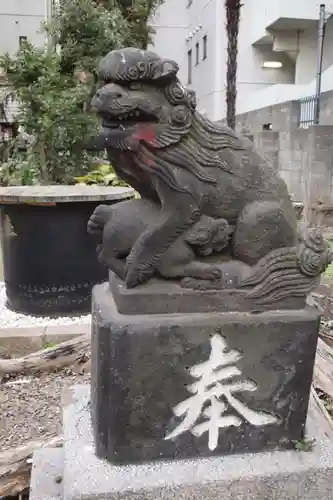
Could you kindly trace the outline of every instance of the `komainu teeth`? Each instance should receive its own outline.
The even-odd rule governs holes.
[[[131,117],[138,117],[140,116],[140,112],[138,111],[131,111],[133,112],[126,113],[122,115],[121,114],[118,118],[121,122],[121,120],[125,120]]]

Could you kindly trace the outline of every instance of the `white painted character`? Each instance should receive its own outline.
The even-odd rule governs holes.
[[[178,417],[184,416],[184,420],[169,434],[164,438],[167,440],[172,439],[189,430],[194,436],[201,436],[204,432],[208,432],[208,447],[212,452],[218,446],[219,429],[234,426],[240,426],[244,420],[257,427],[277,423],[278,419],[273,415],[263,412],[251,410],[233,395],[238,392],[258,390],[256,384],[249,380],[234,382],[230,379],[241,377],[242,373],[235,365],[242,357],[238,351],[229,349],[224,339],[218,333],[211,338],[211,352],[208,361],[196,365],[190,368],[189,372],[197,381],[186,387],[193,395],[173,408],[173,413]],[[224,415],[230,406],[237,414]],[[203,421],[198,423],[199,417],[205,417]]]

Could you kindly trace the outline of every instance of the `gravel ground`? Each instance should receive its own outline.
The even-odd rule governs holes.
[[[89,383],[90,379],[90,373],[76,374],[71,371],[67,370],[62,372],[30,377],[22,377],[6,382],[0,383],[0,450],[4,451],[8,449],[26,444],[32,440],[42,440],[62,434],[62,418],[61,395],[62,389],[76,384]]]
[[[13,328],[18,327],[41,326],[48,326],[86,324],[91,322],[91,315],[89,314],[78,316],[50,318],[48,317],[38,317],[16,313],[10,310],[6,306],[6,294],[4,282],[0,282],[0,328]]]

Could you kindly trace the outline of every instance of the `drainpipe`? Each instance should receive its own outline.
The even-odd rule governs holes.
[[[326,15],[325,4],[320,4],[320,10],[318,28],[318,33],[317,56],[317,65],[316,82],[315,105],[315,111],[314,120],[315,124],[319,124],[320,116],[320,103],[321,87],[322,71],[323,53],[325,33]]]
[[[55,10],[58,6],[59,4],[59,0],[44,0],[45,2],[45,13],[46,21],[49,22],[52,20],[52,17],[55,12]],[[48,49],[50,52],[57,51],[57,48],[55,44],[54,37],[48,35],[47,39],[47,43]]]
[[[49,24],[51,13],[52,0],[44,0],[44,21]],[[46,34],[46,43],[48,47],[49,51],[51,47],[51,43],[49,35]]]

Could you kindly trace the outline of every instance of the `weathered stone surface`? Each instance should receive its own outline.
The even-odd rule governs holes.
[[[81,185],[70,186],[60,185],[38,186],[20,186],[0,187],[0,204],[13,203],[49,203],[93,201],[114,200],[119,200],[132,197],[134,193],[133,189],[124,187],[95,186]]]
[[[309,418],[307,424],[307,439],[316,438],[314,449],[308,452],[280,451],[241,454],[224,457],[216,457],[187,460],[164,461],[122,466],[110,464],[97,458],[94,453],[93,438],[89,410],[89,386],[75,386],[67,397],[64,409],[65,466],[64,471],[64,491],[66,500],[263,500],[333,500],[332,480],[333,466],[333,453],[332,444],[325,435],[317,421]]]
[[[148,283],[132,289],[128,289],[123,281],[110,272],[110,286],[117,308],[121,314],[137,315],[150,314],[165,314],[186,313],[233,312],[237,311],[248,312],[256,312],[268,310],[272,310],[272,303],[268,301],[262,305],[258,300],[248,297],[248,291],[240,289],[214,290],[197,290],[181,287],[177,282],[171,281],[166,282],[160,279],[153,279]],[[304,297],[295,296],[289,295],[279,302],[279,310],[288,310],[302,309],[305,305]]]
[[[318,314],[311,309],[265,312],[260,314],[240,313],[204,313],[153,315],[123,315],[118,312],[108,287],[104,284],[94,287],[92,313],[92,413],[97,455],[118,463],[138,462],[162,458],[176,459],[194,456],[207,456],[290,446],[290,442],[303,437],[319,324]],[[202,416],[189,424],[188,429],[173,439],[165,439],[183,421],[186,414],[176,417],[173,411],[177,405],[190,397],[189,386],[198,381],[191,367],[209,360],[213,340],[222,345],[215,368],[226,369],[221,380],[223,388],[227,383],[232,394],[257,416],[251,414],[224,393],[218,393],[217,400],[228,404],[222,416],[237,416],[240,420],[220,429],[217,447],[210,451],[208,447],[208,432],[193,436],[197,423],[207,421]],[[262,412],[272,421],[263,425]],[[246,384],[235,390],[233,384],[237,382]],[[236,367],[241,373],[230,371],[230,367]],[[202,401],[194,404],[197,409]]]
[[[125,259],[130,253],[132,248],[143,232],[156,223],[160,215],[160,208],[149,200],[143,199],[136,199],[123,202],[113,206],[99,205],[91,216],[88,225],[88,233],[102,237],[102,243],[98,249],[98,259],[122,278],[125,278]],[[196,272],[205,273],[202,278],[212,279],[220,274],[218,270],[211,274],[208,264],[200,264],[197,258],[198,254],[202,256],[209,256],[214,252],[221,251],[229,246],[230,238],[233,230],[225,219],[202,216],[198,222],[188,229],[186,233],[175,240],[163,254],[156,264],[156,274],[165,278],[180,278]]]

